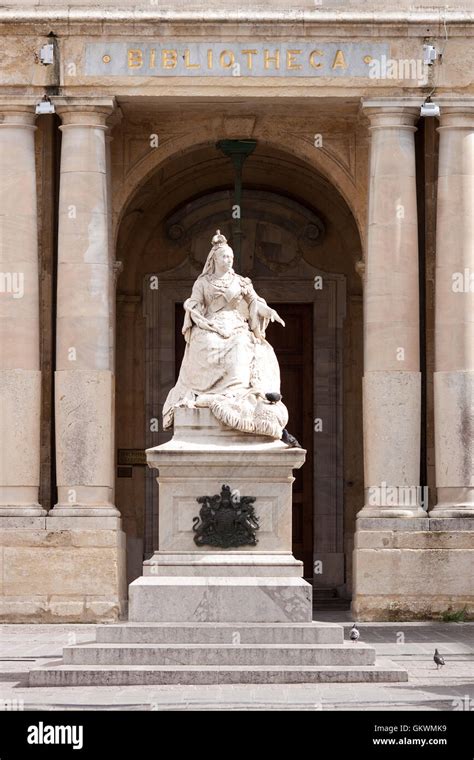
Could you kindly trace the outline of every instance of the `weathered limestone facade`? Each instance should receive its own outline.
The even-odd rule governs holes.
[[[169,440],[161,425],[161,408],[179,367],[182,308],[218,226],[232,239],[234,169],[215,143],[221,140],[254,140],[257,146],[243,167],[241,270],[275,309],[287,308],[287,341],[274,346],[286,372],[291,430],[302,436],[308,459],[297,475],[293,508],[293,546],[315,588],[351,599],[358,620],[434,618],[451,611],[474,616],[474,85],[472,50],[474,15],[471,0],[459,0],[447,11],[441,1],[372,0],[316,5],[313,1],[245,3],[170,3],[166,13],[153,3],[101,3],[100,9],[80,3],[24,5],[4,0],[0,12],[3,52],[0,79],[0,620],[11,621],[109,621],[127,613],[127,585],[142,574],[142,563],[159,547],[156,475],[144,467],[143,450]],[[441,116],[420,118],[420,107],[431,92]],[[430,66],[422,66],[424,43],[444,54]],[[41,47],[52,44],[54,62],[44,66],[39,59]],[[36,106],[47,95],[56,113],[36,115]]]

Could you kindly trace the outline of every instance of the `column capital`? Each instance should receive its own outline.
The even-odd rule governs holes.
[[[116,107],[116,102],[114,97],[103,97],[91,98],[87,97],[71,98],[67,98],[58,96],[50,98],[54,104],[56,113],[61,117],[63,126],[81,126],[102,127],[107,128],[107,121],[114,111]]]
[[[440,125],[437,130],[442,130],[448,128],[474,130],[474,98],[452,97],[444,97],[436,98],[436,102],[440,107]]]
[[[445,95],[434,96],[435,103],[440,106],[441,109],[453,109],[463,111],[467,113],[472,111],[474,108],[474,97],[470,96],[463,96],[455,95],[453,96]]]
[[[361,109],[368,118],[370,122],[369,129],[380,128],[406,128],[416,130],[415,124],[420,114],[420,110],[423,100],[422,98],[399,97],[401,98],[382,98],[366,100],[362,99],[361,104]]]
[[[36,104],[41,98],[37,95],[19,96],[0,95],[0,112],[7,110],[18,110],[20,111],[25,110],[35,112],[35,108]]]
[[[36,117],[35,108],[38,98],[28,97],[29,98],[17,97],[0,96],[0,126],[34,127]]]

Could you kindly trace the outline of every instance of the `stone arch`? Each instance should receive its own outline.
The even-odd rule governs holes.
[[[229,187],[233,186],[233,172],[231,162],[215,149],[215,142],[207,140],[184,150],[174,152],[154,168],[141,172],[143,179],[137,187],[131,189],[126,204],[117,209],[118,218],[115,233],[115,249],[117,257],[125,263],[125,270],[121,277],[122,285],[127,279],[128,289],[137,290],[137,282],[132,284],[130,279],[133,269],[139,270],[143,263],[131,254],[131,247],[136,248],[149,226],[151,218],[162,218],[173,211],[172,203],[187,203],[194,196],[206,195],[212,186],[223,182]],[[362,257],[362,241],[359,227],[353,211],[332,181],[317,171],[306,161],[302,161],[296,153],[283,149],[272,142],[260,141],[245,165],[245,182],[248,190],[253,186],[264,184],[267,191],[278,186],[277,192],[286,193],[296,201],[319,211],[329,219],[339,220],[333,230],[339,241],[339,247],[349,254],[346,265],[342,263],[338,271],[348,271],[360,282],[356,270],[356,262]],[[164,243],[159,230],[155,241]],[[156,268],[156,261],[149,261],[150,270]],[[317,266],[325,268],[320,260]]]
[[[283,132],[274,136],[260,135],[258,129],[245,135],[240,132],[233,134],[225,134],[218,132],[209,139],[196,141],[196,137],[191,131],[178,139],[167,141],[160,149],[153,149],[131,167],[113,198],[113,237],[115,245],[122,220],[133,199],[147,181],[167,162],[188,155],[201,148],[214,145],[217,140],[226,137],[233,139],[256,139],[260,145],[293,156],[306,164],[310,170],[317,173],[336,189],[351,212],[358,229],[360,240],[364,240],[363,228],[364,224],[362,212],[357,203],[355,177],[351,178],[332,154],[327,150],[321,150],[312,146],[309,140],[295,140]]]

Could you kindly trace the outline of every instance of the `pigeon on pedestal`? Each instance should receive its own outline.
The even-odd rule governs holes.
[[[294,436],[285,429],[283,429],[281,439],[288,447],[297,447],[302,448],[300,444]],[[268,392],[264,394],[266,399],[270,404],[278,403],[282,399],[282,395],[277,392]]]
[[[276,403],[282,399],[282,397],[280,393],[276,392],[267,392],[269,393],[265,393],[265,398],[271,403]]]
[[[283,443],[290,447],[297,447],[302,448],[300,444],[295,437],[291,434],[285,429],[283,429],[281,439]]]

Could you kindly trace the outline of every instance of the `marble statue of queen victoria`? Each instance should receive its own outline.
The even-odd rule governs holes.
[[[164,429],[172,427],[175,407],[209,407],[213,415],[226,426],[247,433],[266,436],[272,439],[280,439],[288,420],[288,413],[280,398],[280,370],[274,350],[264,336],[269,321],[276,321],[284,326],[283,320],[254,290],[251,280],[235,273],[233,269],[233,251],[218,229],[212,240],[212,247],[202,272],[195,282],[190,297],[184,304],[185,316],[182,331],[186,341],[186,347],[177,383],[168,395],[163,410]]]

